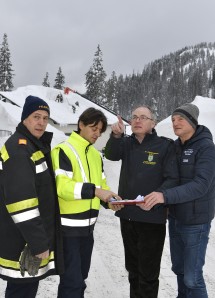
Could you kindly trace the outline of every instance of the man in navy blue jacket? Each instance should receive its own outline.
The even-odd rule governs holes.
[[[211,224],[215,211],[215,148],[211,133],[208,128],[202,125],[198,125],[198,118],[199,112],[198,107],[192,104],[186,104],[176,109],[172,115],[172,120],[174,132],[178,137],[175,143],[180,174],[180,186],[158,192],[153,192],[145,197],[145,203],[139,206],[145,210],[150,210],[156,203],[163,203],[169,206],[169,224],[170,248],[172,263],[172,270],[177,275],[178,289],[178,298],[186,297],[193,298],[207,298],[208,296],[202,270],[205,262],[205,258]]]

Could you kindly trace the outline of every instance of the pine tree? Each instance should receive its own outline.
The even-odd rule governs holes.
[[[65,77],[62,73],[62,70],[60,66],[56,76],[55,81],[55,85],[53,87],[57,89],[63,90],[63,86],[65,82]]]
[[[101,105],[105,105],[107,101],[106,102],[105,95],[105,83],[106,73],[104,70],[103,65],[102,52],[99,45],[98,44],[97,50],[95,53],[93,63],[89,70],[86,74],[86,83],[85,83],[87,91],[86,92],[86,96],[94,102]]]
[[[105,94],[107,101],[106,107],[111,110],[118,114],[119,112],[119,108],[117,100],[116,92],[117,84],[117,79],[115,71],[113,71],[111,75],[111,78],[106,82],[105,89]]]
[[[3,39],[2,45],[0,49],[0,90],[3,91],[11,91],[14,86],[13,87],[12,79],[13,75],[12,72],[13,72],[12,68],[12,64],[10,60],[10,52],[7,39],[7,34],[4,34]]]
[[[49,73],[47,72],[46,71],[46,75],[42,83],[43,86],[46,87],[50,87],[49,77]]]
[[[124,79],[122,74],[120,74],[117,81],[116,95],[119,108],[119,114],[126,119],[129,119],[130,115],[130,103],[128,95],[128,91],[125,80]]]

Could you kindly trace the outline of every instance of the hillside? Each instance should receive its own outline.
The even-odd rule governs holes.
[[[115,79],[115,87],[114,91],[115,95],[115,100],[119,108],[119,112],[124,118],[128,119],[134,106],[144,104],[154,107],[157,112],[159,120],[166,118],[176,107],[184,103],[193,101],[196,96],[215,98],[215,43],[201,43],[197,45],[186,47],[175,52],[164,56],[146,65],[142,72],[143,73],[135,73],[124,76],[120,75]],[[108,83],[113,89],[113,81],[110,79]],[[107,108],[109,105],[108,100],[107,102]],[[113,95],[110,91],[109,93]]]

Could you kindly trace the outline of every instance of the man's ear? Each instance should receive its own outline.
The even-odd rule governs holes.
[[[152,129],[155,128],[156,124],[157,124],[156,121],[154,121],[153,119],[152,124],[153,122]]]
[[[79,130],[81,131],[84,127],[85,126],[83,122],[81,120],[79,123]]]

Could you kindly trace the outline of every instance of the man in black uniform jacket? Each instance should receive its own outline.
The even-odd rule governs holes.
[[[106,158],[115,161],[122,160],[121,170],[119,184],[119,195],[124,199],[134,200],[139,194],[144,196],[155,190],[161,190],[178,185],[178,173],[173,141],[162,137],[158,137],[154,128],[156,124],[155,114],[148,106],[140,106],[132,112],[131,122],[132,136],[124,136],[124,127],[122,119],[118,117],[119,121],[112,126],[112,133],[106,145],[105,152]],[[166,231],[167,208],[162,205],[149,211],[143,210],[139,206],[131,205],[124,208],[116,212],[116,216],[120,217],[121,229],[125,253],[125,265],[128,272],[128,276],[130,284],[130,298],[156,298],[158,294],[160,266]]]
[[[45,132],[48,122],[50,112],[48,104],[43,100],[37,97],[31,96],[27,96],[22,112],[21,121],[18,125],[15,132],[6,142],[0,152],[0,181],[1,185],[0,200],[0,237],[1,241],[0,250],[0,278],[7,280],[6,298],[35,298],[40,280],[52,274],[58,274],[62,273],[63,258],[61,258],[62,254],[59,210],[54,175],[51,162],[50,151],[50,145],[53,133]],[[21,271],[19,262],[22,252],[26,246],[29,248],[31,255],[41,259],[40,267],[38,272],[26,269],[21,265]]]

